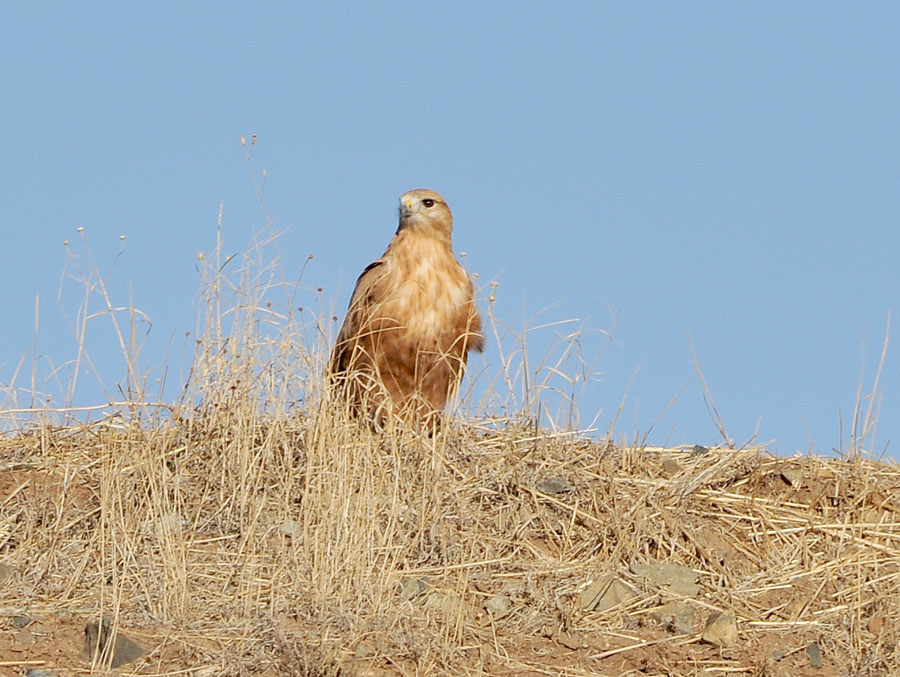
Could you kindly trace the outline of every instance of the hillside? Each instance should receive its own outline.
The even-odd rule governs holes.
[[[0,675],[20,675],[36,667],[62,676],[101,673],[84,655],[85,627],[103,617],[146,651],[135,661],[112,671],[118,675],[900,675],[896,628],[900,612],[900,469],[863,459],[775,458],[764,450],[627,448],[519,426],[452,425],[432,439],[405,430],[376,435],[322,409],[316,416],[267,416],[225,398],[190,417],[159,418],[151,427],[119,414],[90,425],[36,428],[7,436],[0,445],[0,585],[4,621],[0,641]]]

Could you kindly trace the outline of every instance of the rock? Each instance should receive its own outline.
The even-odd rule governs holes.
[[[588,586],[581,592],[577,604],[578,609],[584,611],[592,611],[598,604],[603,592],[607,589],[614,578],[612,575],[605,575],[590,582]]]
[[[101,624],[89,623],[85,629],[85,653],[89,661],[94,659],[95,651],[100,654],[99,659],[104,660],[103,653],[109,650],[108,646],[111,632],[109,619],[104,618]],[[145,649],[122,633],[117,631],[112,649],[111,667],[116,668],[136,660],[145,653]]]
[[[553,495],[569,492],[573,490],[572,486],[566,479],[555,477],[550,477],[536,484],[536,488],[543,493]]]
[[[781,471],[781,477],[789,486],[798,486],[802,483],[803,475],[803,471],[798,468],[787,468]]]
[[[867,623],[867,627],[868,631],[875,635],[879,635],[884,629],[886,621],[885,617],[881,615],[871,617]]]
[[[431,587],[426,578],[411,578],[404,581],[401,588],[401,596],[405,599],[412,600],[421,596],[431,590]]]
[[[733,610],[728,610],[721,613],[712,614],[709,618],[702,634],[701,639],[706,642],[721,647],[729,647],[734,645],[738,639],[738,633],[736,623],[736,617]]]
[[[28,616],[21,615],[19,616],[13,616],[10,621],[11,625],[15,628],[23,628],[27,626],[32,623],[32,618]]]
[[[665,457],[662,462],[662,471],[665,476],[670,478],[681,473],[683,469],[679,463],[674,459],[670,457]]]
[[[701,587],[695,582],[682,579],[676,579],[668,586],[668,590],[674,593],[682,596],[691,598],[697,596]]]
[[[512,606],[510,599],[506,595],[498,594],[486,600],[483,606],[487,612],[494,620],[498,620],[506,616],[510,613]]]
[[[817,642],[813,642],[808,645],[806,649],[806,654],[811,666],[815,669],[821,668],[823,664],[823,659],[820,648]]]
[[[4,582],[11,578],[14,572],[13,568],[8,565],[4,564],[0,564],[0,583]]]
[[[634,574],[645,578],[653,585],[686,597],[694,597],[699,593],[700,587],[696,582],[699,576],[694,570],[689,567],[675,563],[644,563],[636,562],[631,565],[630,569]]]
[[[709,448],[702,445],[697,444],[692,447],[691,454],[692,457],[702,456],[709,453]]]
[[[285,519],[279,527],[279,532],[284,535],[293,538],[291,539],[296,539],[302,535],[302,528],[300,524],[294,520],[290,519]]]
[[[586,611],[598,611],[602,612],[628,601],[638,595],[625,583],[610,573],[593,581],[582,593],[577,604],[579,610]]]
[[[29,669],[25,674],[25,677],[57,677],[59,676],[55,673],[40,669]]]
[[[693,632],[694,620],[694,611],[690,605],[681,601],[672,601],[650,612],[650,616],[666,628],[679,634],[689,634]]]
[[[15,633],[15,641],[20,644],[27,645],[33,643],[34,637],[30,629],[26,627],[23,627]]]

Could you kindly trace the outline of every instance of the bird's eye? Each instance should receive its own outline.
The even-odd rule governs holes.
[[[426,208],[430,208],[434,206],[435,202],[433,199],[425,199],[421,202]]]

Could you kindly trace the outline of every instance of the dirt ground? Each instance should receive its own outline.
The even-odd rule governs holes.
[[[57,674],[222,675],[900,675],[896,628],[900,608],[900,471],[896,465],[815,457],[775,458],[761,449],[634,449],[525,431],[472,432],[442,441],[401,440],[394,451],[380,441],[366,448],[381,471],[367,474],[317,517],[308,498],[337,473],[312,461],[311,438],[303,431],[286,432],[290,445],[274,446],[270,460],[250,455],[261,482],[247,489],[248,473],[210,472],[204,464],[218,453],[202,433],[95,430],[28,434],[3,441],[0,460],[0,675],[13,677],[38,668]],[[114,668],[92,665],[85,651],[85,627],[103,616],[145,651],[138,659]],[[259,431],[249,451],[270,445],[273,431]],[[290,483],[275,462],[296,464]],[[175,526],[165,516],[176,507],[181,519]],[[723,625],[719,635],[707,629],[717,617]],[[341,482],[354,475],[343,459]],[[245,490],[245,503],[229,502]]]

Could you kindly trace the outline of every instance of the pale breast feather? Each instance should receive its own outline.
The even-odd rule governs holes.
[[[432,339],[436,338],[448,324],[453,322],[457,314],[463,311],[469,300],[468,278],[453,254],[438,243],[419,241],[411,244],[410,251],[402,252],[405,265],[394,270],[399,279],[392,296],[391,310],[395,310],[397,319],[406,329],[410,336]]]

